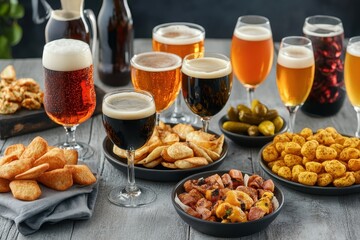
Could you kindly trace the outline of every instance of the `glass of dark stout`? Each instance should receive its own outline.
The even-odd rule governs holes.
[[[203,131],[207,132],[209,127],[209,122],[212,116],[213,116],[220,112],[226,104],[230,96],[232,85],[232,67],[229,58],[224,55],[216,53],[196,53],[185,56],[182,65],[182,90],[183,96],[187,105],[193,113],[197,114],[201,119],[203,126]]]
[[[110,191],[108,198],[113,204],[124,207],[137,207],[146,205],[152,202],[156,199],[156,193],[152,190],[146,187],[136,185],[135,180],[134,161],[135,151],[143,146],[149,139],[153,133],[156,123],[156,111],[154,99],[150,93],[143,90],[125,89],[115,90],[106,94],[103,99],[102,109],[103,113],[103,125],[107,135],[114,145],[126,152],[128,165],[127,178],[127,185],[117,187]]]

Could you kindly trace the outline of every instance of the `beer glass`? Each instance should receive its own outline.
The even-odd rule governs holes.
[[[232,68],[230,60],[225,55],[214,53],[195,53],[186,56],[183,61],[182,68],[182,90],[183,96],[187,105],[193,113],[197,114],[201,119],[203,126],[203,131],[207,132],[209,127],[209,122],[212,116],[213,116],[220,112],[226,104],[229,98],[232,87]]]
[[[314,75],[314,58],[311,41],[308,38],[297,36],[284,37],[281,42],[277,60],[276,73],[276,77],[277,85],[281,99],[289,112],[290,118],[288,132],[294,132],[294,128],[296,113],[299,107],[304,103],[310,92],[313,83]]]
[[[137,186],[135,182],[134,159],[136,149],[140,148],[148,141],[152,134],[155,127],[156,115],[154,99],[151,94],[145,91],[130,89],[122,89],[120,90],[115,90],[106,94],[103,99],[102,109],[103,113],[103,125],[108,136],[114,145],[126,151],[128,166],[127,177],[128,181],[126,186],[120,186],[112,189],[108,195],[108,199],[114,204],[124,207],[136,207],[145,205],[151,203],[156,199],[156,195],[154,191],[148,188],[141,186]]]
[[[346,50],[345,63],[344,74],[345,84],[347,95],[356,112],[358,125],[355,135],[356,137],[360,137],[360,94],[359,96],[360,88],[360,80],[359,82],[360,76],[360,36],[356,36],[349,39],[348,45]]]
[[[204,52],[204,47],[205,31],[203,27],[199,25],[193,23],[179,22],[173,22],[171,23],[167,23],[156,26],[153,30],[152,39],[152,45],[154,51],[159,51],[171,53],[176,54],[183,59],[187,55],[193,53],[198,53]],[[165,116],[165,122],[174,123],[192,123],[194,122],[190,115],[182,112],[181,99],[181,92],[175,100],[174,110],[169,116]]]
[[[96,99],[93,78],[93,64],[92,55],[88,44],[80,40],[68,39],[60,39],[49,42],[45,45],[43,51],[42,62],[44,69],[45,88],[44,95],[44,104],[45,110],[50,119],[58,124],[64,126],[66,133],[66,141],[57,145],[61,148],[74,149],[78,151],[80,159],[85,159],[93,156],[93,151],[89,145],[85,143],[76,142],[75,133],[77,126],[91,117],[95,109],[96,103]]]
[[[261,84],[267,77],[271,69],[273,61],[273,53],[274,49],[273,44],[272,33],[269,20],[266,17],[250,15],[248,16],[243,16],[239,17],[233,34],[231,46],[231,60],[235,75],[242,85],[247,89],[248,101],[250,107],[252,101],[255,88]]]
[[[180,57],[174,54],[162,52],[145,52],[147,53],[136,54],[131,60],[131,79],[135,89],[144,90],[149,92],[154,96],[157,115],[157,125],[158,125],[161,112],[169,107],[173,103],[176,98],[180,88],[181,78],[180,73],[181,61],[182,61]]]

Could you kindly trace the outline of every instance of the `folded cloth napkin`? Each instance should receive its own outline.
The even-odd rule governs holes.
[[[89,219],[92,215],[98,191],[99,178],[97,182],[89,186],[83,186],[75,185],[65,191],[56,191],[48,188],[41,185],[42,194],[40,198],[34,201],[22,201],[14,198],[11,193],[2,193],[0,196],[0,215],[14,221],[20,233],[27,235],[34,233],[45,223],[56,223],[65,220],[82,220]]]

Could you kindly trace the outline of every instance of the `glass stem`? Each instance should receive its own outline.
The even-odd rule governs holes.
[[[251,108],[251,104],[254,96],[254,92],[255,88],[247,88],[248,103]]]
[[[128,165],[127,172],[128,183],[126,187],[126,191],[129,193],[137,191],[138,189],[135,182],[135,175],[134,164],[135,150],[133,149],[131,149],[126,151]]]
[[[357,119],[357,129],[355,135],[356,137],[360,137],[360,107],[354,107],[355,111],[356,111]]]
[[[296,113],[299,107],[300,106],[286,106],[287,110],[288,108],[289,114],[289,125],[288,132],[294,133],[292,132],[294,132],[294,128],[295,124]]]
[[[175,98],[174,109],[172,115],[172,117],[177,118],[181,117],[182,113],[181,112],[181,92],[179,92],[179,93],[176,99]]]
[[[71,147],[72,146],[76,146],[77,142],[76,144],[76,139],[75,134],[77,125],[73,125],[75,126],[69,127],[64,126],[66,133],[66,143],[65,141],[66,145],[67,145]]]
[[[202,129],[204,132],[208,132],[209,126],[210,118],[201,118],[202,123],[203,127]]]

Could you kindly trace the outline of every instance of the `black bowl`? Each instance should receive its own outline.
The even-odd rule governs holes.
[[[273,213],[269,214],[258,220],[241,223],[227,223],[213,222],[205,220],[200,219],[192,216],[185,212],[175,201],[175,196],[180,194],[185,191],[183,187],[184,183],[188,180],[193,179],[198,179],[202,177],[207,177],[216,173],[221,175],[230,171],[228,170],[214,170],[200,173],[190,176],[177,183],[171,194],[172,203],[176,211],[183,220],[189,225],[193,228],[200,232],[217,237],[238,237],[250,235],[259,232],[263,230],[277,217],[281,210],[284,203],[284,196],[282,192],[279,188],[275,186],[275,195],[279,202],[279,206]],[[253,175],[250,173],[242,172],[244,174]]]
[[[225,136],[229,138],[234,142],[239,145],[247,147],[260,147],[272,141],[275,136],[286,131],[287,129],[287,123],[285,119],[281,116],[284,120],[284,124],[282,128],[281,128],[279,132],[271,136],[249,136],[244,134],[234,133],[226,130],[222,127],[224,122],[229,120],[228,119],[226,115],[225,115],[219,120],[218,124],[221,131]]]

